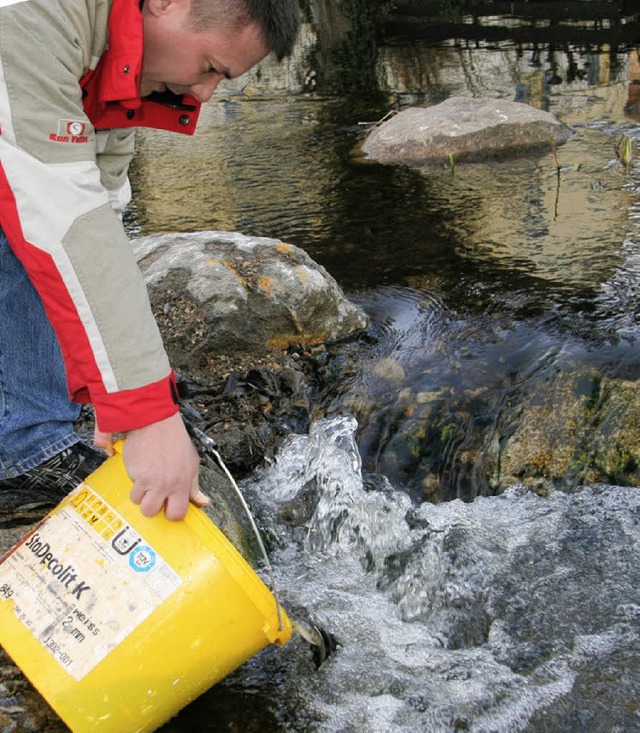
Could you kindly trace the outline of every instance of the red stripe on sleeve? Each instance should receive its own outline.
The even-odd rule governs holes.
[[[144,426],[173,415],[178,411],[175,378],[173,374],[157,382],[134,389],[107,393],[85,328],[66,286],[51,256],[25,240],[18,214],[15,199],[3,169],[0,164],[0,224],[15,254],[24,266],[31,281],[41,297],[46,314],[54,329],[60,345],[65,365],[70,397],[75,402],[91,402],[94,406],[99,427],[103,432],[123,432]]]

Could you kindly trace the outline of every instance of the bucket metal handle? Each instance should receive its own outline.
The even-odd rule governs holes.
[[[271,586],[271,590],[275,600],[278,624],[278,630],[282,632],[284,628],[282,614],[282,608],[278,596],[274,574],[270,561],[259,530],[250,509],[235,480],[225,464],[220,454],[217,449],[215,441],[194,425],[189,425],[189,428],[204,446],[215,458],[235,492],[247,516],[258,543],[269,577]]]

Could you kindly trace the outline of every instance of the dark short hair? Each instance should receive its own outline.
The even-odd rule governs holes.
[[[300,27],[300,12],[298,0],[193,0],[188,18],[190,25],[196,30],[205,30],[218,25],[236,29],[255,23],[259,26],[268,52],[273,53],[279,61],[291,54]]]

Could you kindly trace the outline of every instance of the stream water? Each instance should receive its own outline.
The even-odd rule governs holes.
[[[274,465],[261,472],[243,487],[253,506],[260,506],[282,601],[287,610],[334,633],[340,646],[317,671],[309,647],[298,637],[282,649],[269,649],[212,689],[163,728],[164,733],[193,730],[359,733],[476,731],[513,733],[520,731],[640,731],[639,544],[640,492],[602,485],[542,498],[518,485],[497,497],[417,505],[379,476],[362,478],[353,417],[319,421],[306,436],[291,437]]]
[[[206,106],[196,138],[186,141],[153,132],[141,134],[132,179],[136,201],[126,217],[130,233],[221,229],[282,238],[306,249],[373,318],[368,338],[337,346],[329,366],[331,379],[309,436],[291,436],[273,464],[256,474],[243,487],[270,541],[272,561],[285,607],[320,624],[338,638],[339,649],[316,671],[307,645],[299,638],[281,650],[269,649],[176,716],[162,731],[324,731],[342,733],[402,731],[640,731],[639,495],[636,489],[601,484],[583,487],[580,473],[556,481],[560,490],[543,497],[516,481],[496,497],[495,469],[484,459],[494,442],[514,428],[523,403],[537,397],[557,372],[585,375],[588,397],[593,373],[635,381],[639,370],[640,165],[623,166],[615,151],[623,134],[640,143],[640,64],[633,46],[566,42],[561,47],[526,41],[395,38],[379,42],[366,70],[342,69],[357,78],[342,88],[322,64],[320,14],[305,29],[297,56],[282,70],[267,67]],[[351,154],[367,127],[395,107],[436,102],[454,94],[514,98],[551,110],[574,129],[574,137],[557,152],[498,164],[461,166],[434,172],[362,164]],[[434,416],[448,415],[435,434],[421,428]],[[508,28],[508,20],[495,17],[484,24]]]

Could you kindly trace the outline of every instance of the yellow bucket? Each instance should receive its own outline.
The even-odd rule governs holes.
[[[171,522],[161,515],[146,519],[128,497],[132,483],[129,478],[119,449],[0,561],[0,643],[61,718],[76,733],[129,733],[155,730],[187,704],[270,643],[283,644],[291,638],[291,623],[272,593],[214,523],[200,510],[191,505],[183,522]]]

